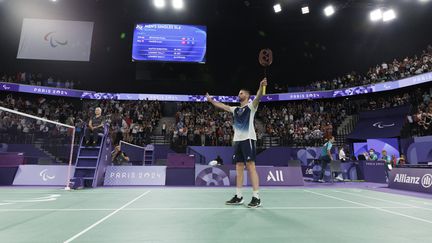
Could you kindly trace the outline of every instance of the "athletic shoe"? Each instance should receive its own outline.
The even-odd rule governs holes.
[[[239,198],[238,198],[236,194],[233,198],[228,201],[226,201],[226,205],[240,205],[244,203],[243,197]]]
[[[261,200],[255,197],[252,197],[252,199],[250,203],[248,205],[249,208],[254,208],[261,207]]]
[[[322,179],[319,179],[318,181],[319,183],[323,183],[326,182]]]
[[[335,178],[335,179],[340,182],[344,181],[344,180],[341,175],[340,175]]]

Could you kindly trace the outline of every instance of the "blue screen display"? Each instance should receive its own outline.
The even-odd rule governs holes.
[[[132,56],[132,61],[154,61],[177,62],[186,62],[205,63],[206,47],[206,40],[207,35],[205,26],[180,25],[172,24],[152,24],[142,23],[135,26],[133,39]]]

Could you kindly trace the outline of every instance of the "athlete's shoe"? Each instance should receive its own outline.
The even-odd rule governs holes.
[[[254,208],[261,207],[261,200],[255,197],[252,197],[252,199],[250,203],[248,205],[249,208]]]
[[[240,205],[244,203],[243,197],[239,198],[238,198],[236,194],[233,198],[228,201],[226,201],[226,205]]]

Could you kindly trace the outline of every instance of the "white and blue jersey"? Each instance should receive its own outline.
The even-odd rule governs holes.
[[[233,162],[237,163],[242,162],[246,162],[255,161],[256,157],[256,133],[254,127],[254,118],[257,108],[253,107],[253,103],[249,103],[243,107],[230,107],[230,109],[233,114],[234,120],[233,124],[234,132],[233,144],[234,148]]]
[[[250,139],[257,141],[254,125],[254,117],[257,110],[254,106],[252,102],[249,102],[246,106],[242,107],[230,107],[231,112],[233,113],[234,120],[233,124],[234,132],[233,142],[242,141]]]

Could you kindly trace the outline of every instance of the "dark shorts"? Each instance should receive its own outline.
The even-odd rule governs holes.
[[[246,162],[255,161],[256,157],[256,141],[251,139],[240,141],[235,141],[233,145],[234,148],[233,163]]]

